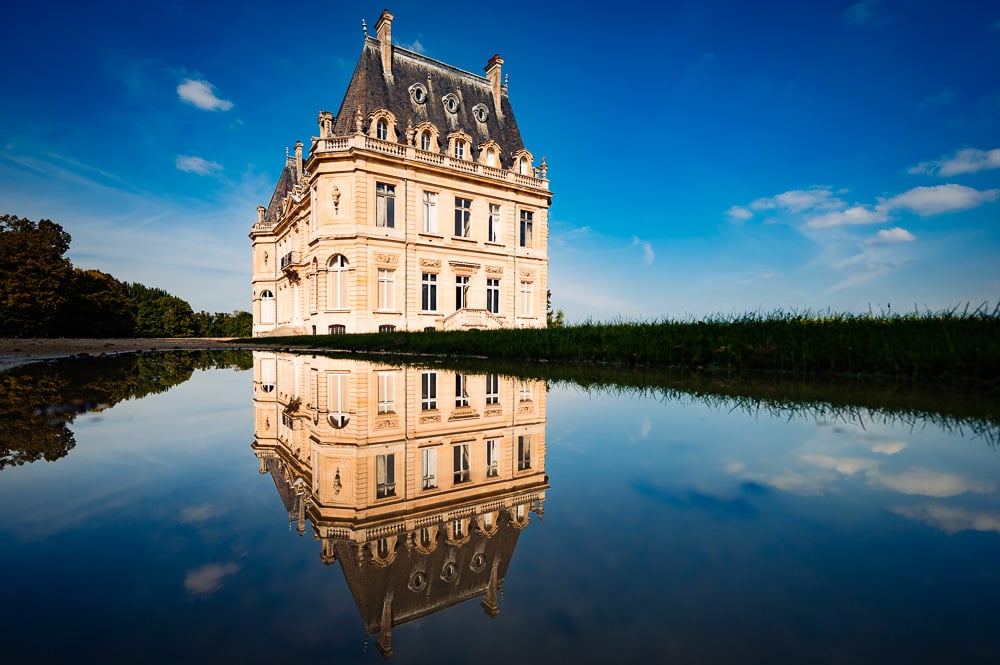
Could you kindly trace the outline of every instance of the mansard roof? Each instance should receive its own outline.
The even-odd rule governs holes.
[[[356,127],[354,116],[360,106],[367,127],[367,115],[378,109],[386,109],[396,117],[399,143],[406,143],[406,128],[408,121],[414,126],[427,120],[437,127],[443,139],[451,131],[463,130],[472,138],[473,149],[486,140],[494,139],[502,148],[501,165],[506,168],[512,167],[511,155],[524,147],[505,87],[501,85],[500,112],[496,110],[490,82],[484,77],[467,72],[395,45],[391,45],[392,59],[390,78],[384,75],[381,58],[381,44],[377,38],[367,36],[354,73],[335,119],[334,135],[354,134]],[[450,93],[457,95],[460,101],[456,114],[446,112],[441,98]],[[426,100],[422,105],[411,98],[410,87],[419,83],[428,91]],[[489,111],[485,123],[476,119],[473,110],[480,103]]]
[[[290,193],[296,183],[297,178],[294,159],[286,156],[286,162],[276,185],[270,201],[266,209],[264,217],[265,222],[271,224],[277,223],[281,218],[283,201]]]

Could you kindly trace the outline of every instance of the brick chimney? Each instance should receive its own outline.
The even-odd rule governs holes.
[[[497,53],[489,61],[485,69],[486,77],[490,84],[492,90],[495,109],[497,115],[501,116],[501,83],[502,79],[501,72],[501,67],[504,61]]]
[[[384,76],[391,81],[392,75],[392,59],[391,26],[393,17],[386,8],[384,9],[375,27],[381,50],[381,56]]]

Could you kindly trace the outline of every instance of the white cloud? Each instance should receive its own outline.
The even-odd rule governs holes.
[[[961,211],[994,201],[1000,196],[1000,189],[995,189],[982,191],[956,184],[948,184],[930,187],[917,187],[882,202],[878,208],[882,210],[905,209],[922,216]]]
[[[865,458],[858,458],[812,453],[807,453],[800,456],[801,460],[809,464],[820,468],[833,470],[842,474],[852,476],[860,472],[870,473],[876,470],[878,466],[878,461]]]
[[[213,171],[222,169],[221,165],[214,161],[209,161],[197,156],[178,155],[175,162],[176,168],[182,171],[196,173],[200,175],[205,175]]]
[[[877,232],[877,235],[864,241],[868,244],[897,244],[901,243],[912,242],[916,240],[916,236],[907,230],[899,227],[895,227],[891,229],[883,229]]]
[[[180,522],[187,524],[194,524],[207,521],[213,519],[222,515],[226,512],[224,508],[208,504],[186,507],[181,511]]]
[[[889,219],[886,212],[876,209],[871,209],[861,205],[857,205],[843,210],[832,211],[809,219],[806,223],[806,228],[816,229],[852,225],[866,225],[883,223]]]
[[[419,54],[426,54],[426,48],[418,38],[411,43],[407,43],[399,42],[401,47]]]
[[[209,564],[187,573],[184,582],[184,587],[189,593],[198,594],[209,594],[221,588],[223,579],[238,572],[239,568],[236,564],[228,563],[226,564]]]
[[[881,441],[873,444],[871,447],[872,452],[887,455],[895,455],[908,447],[908,443],[901,441]]]
[[[936,175],[944,177],[1000,168],[1000,149],[982,150],[971,148],[966,148],[939,160],[925,161],[907,170],[911,174],[921,174]]]
[[[749,207],[753,210],[766,210],[779,209],[794,213],[799,213],[811,210],[829,210],[841,208],[845,203],[833,195],[829,188],[818,187],[808,190],[791,190],[769,198],[761,198],[752,202]]]
[[[995,488],[994,484],[973,480],[957,475],[919,468],[914,468],[898,474],[890,475],[872,474],[871,480],[875,483],[905,494],[929,496],[938,498],[954,496],[969,492],[984,494],[992,493]]]
[[[177,93],[182,100],[204,110],[220,110],[227,111],[233,107],[233,103],[228,100],[221,99],[215,95],[215,86],[205,80],[191,79],[184,79],[177,89]]]
[[[726,211],[726,215],[734,222],[739,222],[748,220],[753,217],[753,213],[745,207],[741,206],[733,206]]]
[[[641,240],[638,236],[633,236],[631,247],[638,247],[642,249],[644,262],[648,266],[654,262],[655,258],[655,253],[650,242]]]
[[[949,534],[970,530],[1000,533],[1000,516],[984,512],[973,511],[957,507],[930,504],[923,507],[897,507],[892,510],[897,514],[926,523]]]

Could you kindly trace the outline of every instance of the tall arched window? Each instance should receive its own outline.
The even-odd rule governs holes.
[[[275,301],[273,292],[269,290],[266,290],[261,293],[260,310],[260,322],[263,324],[273,324],[275,321]]]
[[[520,157],[518,164],[518,172],[522,175],[528,175],[528,160],[524,157]]]
[[[429,131],[423,131],[420,136],[420,148],[425,151],[431,151],[431,136]]]
[[[327,309],[348,309],[348,275],[349,265],[345,256],[337,254],[330,259],[327,266]]]

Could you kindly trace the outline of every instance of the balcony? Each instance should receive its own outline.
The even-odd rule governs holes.
[[[504,327],[504,322],[501,318],[485,309],[472,309],[467,308],[458,310],[444,319],[441,323],[441,330],[497,329]]]

